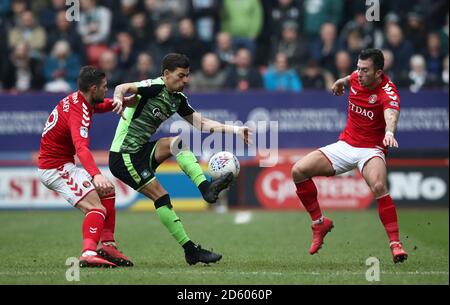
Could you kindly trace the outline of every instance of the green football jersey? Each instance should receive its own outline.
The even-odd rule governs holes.
[[[135,108],[127,107],[124,112],[126,120],[120,119],[111,148],[111,152],[130,153],[135,153],[141,149],[144,144],[148,142],[150,137],[156,132],[160,125],[175,113],[177,113],[182,117],[192,114],[196,111],[190,106],[185,95],[181,92],[169,93],[163,81],[162,77],[159,78],[146,80],[134,83],[138,89],[138,94],[139,102]]]

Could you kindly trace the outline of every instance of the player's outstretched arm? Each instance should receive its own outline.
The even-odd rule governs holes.
[[[191,114],[183,117],[187,121],[197,129],[203,131],[213,133],[213,132],[232,133],[236,134],[243,139],[245,144],[252,144],[252,140],[250,138],[253,133],[249,128],[250,127],[245,126],[227,125],[207,118],[203,116],[199,112],[195,112]]]
[[[114,107],[112,111],[118,114],[122,114],[123,112],[124,106],[133,107],[133,103],[132,105],[133,100],[137,103],[137,99],[133,97],[132,98],[128,97],[124,99],[124,95],[128,93],[130,93],[134,95],[138,93],[138,89],[136,85],[133,83],[126,83],[119,85],[117,85],[114,91],[112,106]]]
[[[389,108],[384,110],[384,116],[386,124],[386,131],[385,136],[383,142],[384,145],[390,147],[394,147],[398,148],[398,143],[394,136],[397,129],[397,126],[400,113],[399,111],[394,109]]]
[[[350,74],[349,76],[339,79],[334,83],[331,89],[331,90],[334,95],[341,96],[345,93],[345,87],[348,87],[350,83]]]

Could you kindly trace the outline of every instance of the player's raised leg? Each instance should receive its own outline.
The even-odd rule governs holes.
[[[229,173],[211,182],[207,180],[201,167],[199,164],[197,159],[192,151],[185,147],[180,137],[170,137],[168,138],[163,138],[159,139],[156,146],[155,157],[156,162],[160,164],[170,157],[175,156],[178,164],[183,171],[197,187],[201,193],[204,200],[210,203],[215,203],[218,199],[219,193],[223,190],[229,187],[229,186],[233,180],[233,174]]]
[[[82,225],[83,245],[82,254],[79,260],[80,267],[116,267],[116,264],[103,259],[96,251],[103,229],[106,216],[106,210],[102,205],[99,196],[95,191],[91,191],[81,200],[74,206],[79,209],[86,215]]]
[[[99,255],[108,260],[116,264],[117,266],[130,267],[134,265],[131,260],[120,251],[119,251],[116,243],[114,234],[115,230],[115,218],[116,220],[115,201],[116,195],[114,190],[111,192],[103,192],[99,189],[96,190],[100,196],[101,203],[106,210],[106,216],[103,230],[101,236],[101,242],[97,251]]]
[[[393,201],[389,193],[386,180],[387,176],[387,171],[385,163],[381,158],[376,157],[369,160],[363,167],[362,174],[364,178],[374,194],[378,204],[378,210],[380,219],[385,228],[387,234],[390,241],[390,246],[393,257],[394,263],[402,262],[407,259],[408,255],[405,250],[404,250],[400,241],[397,214],[396,209]]]
[[[315,254],[322,246],[325,235],[333,229],[333,222],[328,218],[323,216],[320,207],[317,197],[317,189],[312,179],[310,178],[317,176],[332,176],[335,172],[329,160],[325,157],[323,153],[319,151],[314,151],[295,163],[292,169],[292,177],[297,189],[296,191],[297,195],[312,219],[312,228],[313,234],[311,247],[309,251],[310,254]]]
[[[187,235],[184,229],[182,222],[176,214],[171,204],[170,197],[168,193],[156,179],[154,179],[139,191],[153,201],[156,209],[156,213],[161,222],[167,229],[175,240],[183,247],[185,254],[186,261],[191,265],[200,262],[208,264],[209,263],[214,263],[218,261],[222,258],[222,255],[201,248],[201,246],[193,243]]]

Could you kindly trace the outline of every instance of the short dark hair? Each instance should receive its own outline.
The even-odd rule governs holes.
[[[79,90],[83,92],[87,92],[92,85],[96,85],[98,86],[100,85],[102,80],[106,77],[105,73],[99,69],[93,66],[85,66],[81,68],[78,78],[78,86]]]
[[[383,70],[384,68],[384,56],[381,50],[377,49],[369,49],[362,50],[361,53],[360,52],[359,57],[360,60],[364,60],[371,59],[373,62],[376,69],[377,70]]]
[[[167,68],[170,72],[171,72],[177,69],[178,68],[182,68],[186,69],[190,67],[190,63],[189,59],[186,55],[182,54],[174,53],[169,53],[164,57],[162,65],[162,75]]]

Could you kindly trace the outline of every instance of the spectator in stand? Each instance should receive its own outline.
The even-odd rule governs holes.
[[[426,62],[422,55],[413,55],[410,60],[410,71],[408,75],[409,79],[409,89],[413,92],[417,92],[425,88],[435,88],[439,86],[439,82],[434,79],[430,78],[427,71]]]
[[[44,64],[44,74],[46,81],[44,88],[45,91],[52,92],[68,92],[76,90],[77,86],[77,79],[81,65],[80,64],[79,57],[75,54],[71,53],[69,42],[63,40],[56,42],[50,55],[46,60]]]
[[[446,54],[450,53],[449,52],[449,13],[447,13],[446,18],[445,24],[443,25],[439,31],[440,38],[441,44],[441,53]]]
[[[296,71],[289,67],[288,58],[285,53],[281,53],[276,54],[275,61],[274,65],[270,66],[265,72],[263,77],[264,79],[264,88],[269,91],[281,91],[300,92],[303,88],[302,83]]]
[[[321,66],[323,68],[329,71],[333,71],[334,67],[334,63],[335,55],[338,50],[337,31],[336,26],[332,23],[324,23],[321,28],[320,34],[320,38],[313,41],[310,47],[310,51],[311,57],[317,61]]]
[[[189,12],[189,1],[183,0],[145,0],[144,2],[145,8],[153,24],[159,24],[164,21],[170,23],[171,27],[175,27],[178,21],[182,18],[188,16]]]
[[[42,73],[42,62],[38,59],[30,57],[30,49],[27,42],[21,41],[15,45],[8,61],[6,63],[2,75],[4,89],[14,91],[22,92],[32,90],[38,90],[42,89],[43,82]]]
[[[408,41],[404,39],[403,32],[400,27],[400,26],[394,23],[392,23],[387,26],[386,31],[386,41],[383,49],[388,49],[393,53],[395,60],[393,70],[396,77],[401,78],[405,77],[408,73],[409,62],[412,55],[414,51],[412,44]]]
[[[11,1],[10,10],[11,11],[9,14],[9,8],[6,12],[4,24],[6,29],[10,29],[12,27],[19,26],[21,23],[21,15],[30,8],[29,7],[28,3],[29,4],[27,0],[13,0]]]
[[[137,80],[154,79],[161,75],[160,68],[154,66],[152,57],[147,53],[143,52],[139,53],[136,64],[132,68],[125,76],[125,82],[134,82]]]
[[[311,41],[318,39],[322,30],[322,25],[326,23],[331,23],[336,27],[340,24],[341,20],[343,4],[343,0],[303,0],[303,10],[304,14],[303,19],[303,32],[308,40]]]
[[[133,39],[130,33],[123,31],[117,33],[116,38],[116,42],[112,49],[115,51],[118,57],[118,69],[123,70],[121,71],[126,71],[132,68],[135,63],[137,59],[137,53],[133,46]]]
[[[424,55],[426,62],[428,77],[430,80],[437,81],[441,78],[442,70],[442,64],[446,54],[441,54],[441,44],[440,37],[438,33],[429,33],[427,40],[427,48]]]
[[[346,50],[342,50],[337,53],[336,52],[335,61],[335,66],[336,68],[334,72],[334,76],[335,80],[346,77],[352,74],[352,72],[356,69],[353,69],[352,64],[356,61],[353,61],[349,53],[350,52],[344,51]]]
[[[226,77],[226,73],[220,69],[220,63],[219,59],[216,54],[212,53],[208,53],[203,56],[202,61],[201,69],[193,74],[189,85],[189,89],[193,92],[205,92],[218,91],[223,89],[224,87]]]
[[[100,57],[99,64],[99,68],[106,74],[106,78],[108,85],[108,87],[113,88],[122,83],[123,83],[123,73],[117,66],[117,57],[115,53],[111,50],[106,50],[108,51],[103,52]]]
[[[155,38],[150,44],[148,51],[153,59],[155,67],[161,67],[163,58],[169,53],[175,52],[174,40],[172,34],[172,27],[171,23],[167,22],[163,22],[158,24],[155,30]]]
[[[63,0],[51,0],[50,2],[50,6],[47,7],[42,10],[39,15],[39,20],[41,25],[45,28],[46,32],[48,32],[55,28],[56,24],[56,17],[59,11],[65,11],[67,8],[65,2],[67,1]]]
[[[284,29],[284,25],[288,23],[288,22],[299,31],[301,24],[301,15],[300,6],[298,0],[277,0],[275,6],[271,11],[271,16],[270,27],[272,35],[272,44],[279,43],[282,39],[282,33]]]
[[[339,36],[339,40],[341,44],[345,44],[349,35],[354,31],[358,31],[359,34],[362,40],[362,46],[364,49],[368,48],[373,47],[374,43],[375,36],[377,31],[374,22],[369,22],[366,17],[366,8],[365,6],[361,9],[359,9],[354,12],[354,18],[345,24],[340,32]]]
[[[208,45],[209,49],[213,47],[216,34],[219,30],[220,12],[221,4],[221,0],[189,0],[190,4],[190,12],[195,24],[196,31],[200,40]]]
[[[307,62],[309,58],[309,51],[308,44],[304,38],[299,34],[297,24],[290,21],[283,23],[282,38],[274,47],[272,51],[272,58],[274,58],[277,53],[281,52],[287,55],[290,65],[295,69],[299,69],[304,67]]]
[[[132,20],[133,15],[138,12],[139,8],[138,7],[138,0],[120,0],[120,5],[118,10],[110,10],[112,14],[112,19],[113,19],[111,32],[110,36],[116,37],[119,32],[122,32],[130,27],[130,24]]]
[[[76,30],[75,25],[67,20],[65,11],[59,11],[55,17],[55,21],[56,27],[51,30],[48,35],[47,43],[46,48],[46,53],[49,54],[53,48],[57,41],[64,40],[70,44],[70,48],[73,54],[77,54],[80,58],[80,62],[83,66],[87,61],[85,49],[81,37]]]
[[[311,59],[307,64],[305,68],[301,77],[302,83],[305,89],[320,90],[324,90],[328,88],[327,83],[328,83],[320,65],[315,60]]]
[[[411,42],[415,51],[418,52],[422,52],[426,44],[427,38],[427,30],[425,22],[421,13],[416,11],[412,11],[407,14],[406,24],[404,27],[405,39]]]
[[[230,34],[226,32],[221,32],[217,34],[216,39],[216,47],[215,52],[219,58],[219,59],[221,63],[221,68],[227,68],[234,64],[235,52],[236,51],[233,45],[232,39]]]
[[[134,14],[131,19],[131,23],[128,32],[132,35],[134,42],[134,48],[137,52],[141,52],[145,51],[148,45],[148,41],[153,39],[153,24],[147,19],[147,15],[143,12],[139,12]]]
[[[81,0],[80,3],[81,7],[80,20],[78,23],[78,31],[82,37],[84,44],[90,45],[91,44],[104,44],[108,42],[111,26],[111,19],[112,15],[110,10],[107,8],[102,6],[98,6],[96,0]]]
[[[46,34],[44,28],[39,25],[36,21],[34,14],[30,11],[24,11],[20,17],[20,24],[11,29],[8,34],[9,42],[8,44],[9,48],[14,48],[18,43],[23,42],[27,42],[29,49],[29,55],[33,58],[42,59],[44,50],[46,43]]]
[[[226,79],[225,86],[227,88],[240,91],[246,91],[254,89],[258,89],[263,88],[263,83],[261,75],[256,67],[252,66],[252,56],[250,50],[244,48],[240,48],[236,53],[235,60],[235,64],[229,71]]]
[[[249,49],[253,57],[256,52],[256,46],[255,41],[262,29],[263,25],[263,7],[259,0],[248,0],[244,1],[228,0],[223,0],[222,17],[221,23],[222,27],[222,31],[227,32],[232,36],[233,44],[237,47],[241,47]]]
[[[357,62],[358,61],[358,57],[360,53],[364,48],[364,43],[361,36],[360,32],[357,30],[353,30],[355,31],[351,31],[346,39],[345,43],[343,48],[347,50],[351,57],[351,61],[353,62]]]
[[[207,45],[198,39],[192,19],[188,18],[184,18],[180,20],[178,26],[179,36],[176,43],[176,53],[180,53],[186,55],[190,60],[190,70],[194,72],[200,69],[200,65],[201,59],[206,52],[208,52]]]
[[[448,91],[449,87],[449,57],[448,53],[443,62],[443,68],[441,81],[445,89]]]

